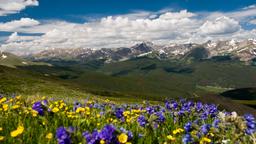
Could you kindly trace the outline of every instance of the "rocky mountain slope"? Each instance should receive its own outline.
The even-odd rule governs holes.
[[[30,58],[37,60],[70,60],[85,61],[99,59],[103,59],[107,62],[121,61],[129,59],[136,57],[146,56],[151,56],[156,57],[160,59],[175,58],[182,58],[188,56],[192,54],[194,55],[198,55],[197,58],[200,58],[200,55],[205,59],[214,57],[215,56],[229,56],[233,58],[239,59],[241,61],[247,62],[255,60],[256,56],[256,39],[247,39],[249,40],[238,41],[234,40],[220,41],[215,42],[211,41],[201,44],[192,43],[184,44],[155,45],[155,44],[149,42],[145,42],[135,45],[131,47],[111,48],[105,48],[97,49],[87,48],[71,49],[73,48],[65,49],[54,49],[42,51],[39,53],[31,55]],[[199,53],[203,52],[204,54]]]

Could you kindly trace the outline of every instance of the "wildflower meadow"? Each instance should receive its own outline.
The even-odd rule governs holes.
[[[62,144],[137,144],[170,144],[174,143],[181,144],[210,144],[214,143],[221,144],[250,144],[256,143],[256,133],[255,120],[254,116],[249,114],[240,116],[235,112],[227,112],[218,110],[217,105],[208,104],[204,104],[200,102],[195,102],[183,99],[166,101],[165,103],[153,104],[146,102],[139,104],[117,104],[116,102],[105,100],[100,101],[87,99],[73,102],[43,97],[37,100],[29,100],[21,96],[9,97],[0,96],[0,143],[7,144],[53,144],[57,143]]]

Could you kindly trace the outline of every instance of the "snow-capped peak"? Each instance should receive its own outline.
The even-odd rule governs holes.
[[[8,58],[7,57],[7,55],[3,54],[2,54],[1,58],[4,59]]]
[[[229,42],[229,45],[234,46],[236,46],[237,41],[233,39],[232,38]]]

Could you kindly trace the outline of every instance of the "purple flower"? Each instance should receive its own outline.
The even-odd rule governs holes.
[[[112,143],[114,144],[118,142],[116,135],[116,128],[112,125],[107,125],[103,127],[101,131],[94,130],[91,135],[89,132],[84,132],[83,135],[86,140],[87,143],[90,144],[98,144],[100,140],[104,140],[106,144],[112,144]]]
[[[207,124],[205,124],[201,126],[201,132],[205,135],[208,133],[211,127],[211,125]]]
[[[197,112],[201,111],[203,108],[203,104],[200,102],[199,101],[196,105],[196,108]]]
[[[213,127],[218,128],[218,127],[220,120],[219,119],[215,119],[212,124]]]
[[[256,132],[256,125],[255,127],[256,124],[254,116],[250,114],[246,114],[245,116],[244,114],[244,118],[246,121],[247,128],[246,131],[247,134],[250,135]]]
[[[153,109],[155,108],[148,106],[150,107],[146,107],[146,110],[148,114],[153,114],[155,110]]]
[[[98,131],[96,130],[95,129],[92,133],[92,134],[88,132],[83,132],[83,134],[82,134],[84,138],[85,138],[87,143],[90,144],[94,144],[99,143],[100,139],[98,135]]]
[[[171,109],[171,107],[170,102],[166,100],[165,104],[165,108],[169,110]]]
[[[63,127],[59,127],[56,132],[56,136],[58,141],[58,144],[71,144],[71,141],[70,136],[66,129]]]
[[[146,118],[142,115],[140,115],[137,120],[140,125],[140,126],[145,127],[148,122],[147,122]]]
[[[131,140],[133,137],[133,133],[130,131],[127,132],[128,138],[128,140]]]
[[[171,103],[171,107],[175,109],[179,108],[178,107],[178,103],[176,101],[172,101]]]
[[[165,117],[162,112],[158,112],[154,114],[158,117],[156,120],[158,123],[163,123],[165,121]]]
[[[124,110],[123,108],[117,108],[115,111],[115,116],[119,119],[123,118],[123,114]]]
[[[39,102],[35,102],[32,107],[32,109],[38,112],[39,114],[39,115],[43,116],[44,115],[44,111],[43,106],[41,103],[41,101],[37,101]]]
[[[206,120],[208,117],[208,113],[207,112],[203,112],[201,115],[201,119],[204,120]]]
[[[75,132],[75,128],[73,126],[69,126],[68,128],[68,132],[73,133]]]
[[[191,142],[192,142],[193,139],[190,134],[185,134],[185,135],[182,139],[183,144],[187,144]]]
[[[75,103],[74,101],[73,111],[77,111],[75,110],[79,107],[81,107],[81,103],[80,103],[76,101]]]
[[[186,132],[190,132],[192,129],[192,124],[193,123],[189,122],[185,124],[184,128]]]
[[[48,101],[47,100],[43,100],[42,103],[42,105],[47,106],[48,105]]]
[[[104,141],[108,141],[111,142],[113,138],[114,135],[113,135],[116,130],[116,128],[112,125],[108,125],[104,126],[104,127],[99,134],[99,136],[100,138],[106,140]]]

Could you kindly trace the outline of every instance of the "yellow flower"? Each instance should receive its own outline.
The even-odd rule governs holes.
[[[15,105],[11,107],[13,108],[11,109],[17,109],[21,106],[17,105]]]
[[[8,98],[4,97],[0,99],[0,104],[6,101],[7,99]]]
[[[79,107],[76,109],[76,113],[84,112],[85,110],[85,108]]]
[[[0,141],[3,141],[4,140],[4,136],[0,136]]]
[[[195,131],[194,129],[191,133],[192,135],[196,135],[197,133],[196,129]]]
[[[47,121],[43,121],[42,124],[45,125],[46,125]]]
[[[97,118],[101,118],[99,117],[102,115],[98,114],[96,116]]]
[[[33,117],[36,117],[38,114],[38,112],[34,110],[31,111]]]
[[[173,134],[175,135],[183,132],[185,131],[181,128],[177,128],[179,129],[173,130]]]
[[[100,144],[105,144],[105,141],[104,140],[100,140]]]
[[[87,110],[86,115],[90,115],[90,111],[88,111]]]
[[[53,138],[53,134],[52,133],[48,133],[46,136],[47,139],[52,139]]]
[[[26,108],[24,111],[25,114],[29,114],[29,112]]]
[[[61,103],[59,107],[61,110],[63,108],[65,104],[63,103]]]
[[[211,143],[211,139],[207,138],[208,137],[204,137],[200,140],[200,144],[209,143]]]
[[[4,130],[2,129],[4,128],[0,127],[0,131]]]
[[[114,118],[113,123],[117,123],[118,121],[119,120],[115,119]]]
[[[55,113],[59,111],[59,108],[55,107],[52,109],[53,110],[51,111]]]
[[[17,96],[14,98],[19,99],[21,98],[21,96]]]
[[[8,109],[8,104],[3,104],[3,105],[2,107],[4,111],[7,111]]]
[[[21,125],[19,126],[17,126],[19,127],[15,130],[11,132],[11,136],[13,137],[17,137],[19,135],[23,133],[24,129],[25,128]]]
[[[118,137],[118,141],[121,143],[126,143],[128,139],[128,136],[124,133],[120,134]]]
[[[130,111],[124,111],[123,114],[126,118],[129,114],[130,116]]]
[[[210,136],[213,137],[214,137],[214,134],[213,133],[209,133]]]
[[[174,139],[176,138],[171,135],[167,135],[167,139],[172,141],[176,140]]]
[[[127,142],[124,144],[133,144],[131,142]]]
[[[140,113],[141,110],[139,109],[132,109],[132,113]]]
[[[88,106],[86,107],[85,108],[86,111],[90,111],[90,109]]]
[[[133,118],[127,118],[126,121],[128,123],[130,123],[132,119]]]

